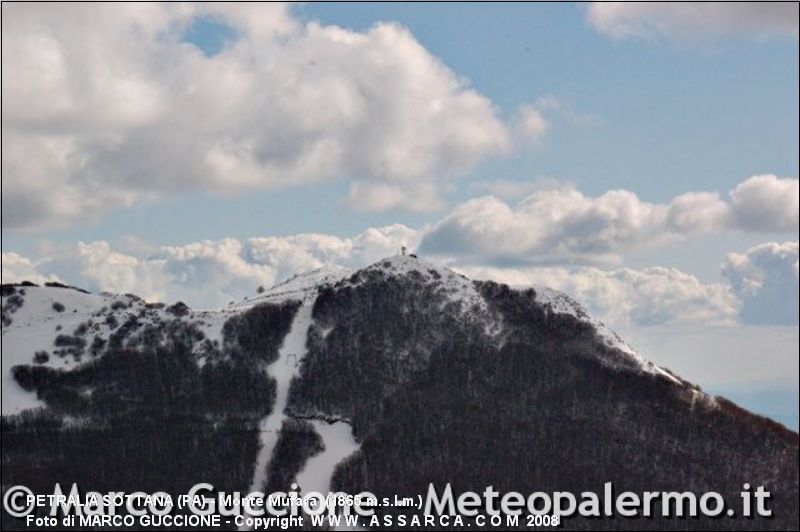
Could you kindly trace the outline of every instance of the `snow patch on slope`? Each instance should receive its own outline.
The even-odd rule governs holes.
[[[60,357],[54,354],[54,340],[60,334],[71,334],[83,322],[104,307],[109,307],[119,301],[127,305],[128,297],[122,296],[87,294],[71,288],[25,286],[16,288],[16,292],[23,300],[22,306],[10,314],[11,323],[2,327],[2,415],[16,414],[26,409],[46,406],[34,393],[24,390],[12,376],[11,368],[17,365],[34,364],[33,357],[36,352],[45,351],[49,354],[49,360],[41,365],[57,369],[70,369],[78,363],[71,357]],[[52,308],[55,303],[63,305],[65,309],[60,312]],[[5,308],[10,296],[4,296],[1,302]]]
[[[297,311],[296,315],[279,351],[277,360],[266,368],[267,373],[276,380],[276,399],[272,410],[268,416],[262,420],[260,427],[260,447],[255,466],[250,492],[263,492],[267,478],[267,466],[276,444],[281,426],[286,418],[285,411],[291,381],[299,371],[299,362],[306,352],[306,342],[308,330],[312,322],[312,312],[313,304],[303,304]]]
[[[314,296],[319,289],[325,286],[334,284],[340,280],[352,274],[352,270],[337,265],[327,265],[320,268],[297,274],[288,279],[277,284],[262,293],[250,298],[228,304],[225,310],[245,310],[261,303],[279,303],[289,300],[297,300],[302,301],[307,300]]]
[[[272,456],[283,424],[287,417],[286,408],[291,381],[299,374],[300,365],[307,352],[307,344],[308,331],[313,322],[312,313],[315,297],[315,291],[305,292],[314,294],[311,298],[306,298],[294,317],[291,327],[279,351],[278,359],[266,368],[269,375],[276,380],[276,400],[272,411],[260,424],[260,448],[256,460],[250,492],[263,492],[267,482],[267,467]],[[310,422],[322,439],[323,451],[309,459],[296,479],[305,494],[314,491],[327,495],[333,473],[338,463],[358,449],[349,424],[341,421],[330,423],[326,421],[312,420]],[[304,282],[303,286],[312,286]]]
[[[335,467],[359,448],[359,444],[355,441],[350,424],[340,421],[331,423],[321,420],[309,420],[322,439],[324,447],[323,451],[309,458],[304,467],[296,477],[296,482],[303,494],[315,492],[327,495],[331,490],[331,482]]]
[[[134,337],[147,326],[178,319],[164,304],[151,305],[136,296],[105,293],[99,294],[88,293],[71,288],[28,286],[16,286],[15,294],[3,295],[2,304],[5,310],[11,297],[20,296],[24,302],[13,313],[6,313],[12,322],[2,326],[2,415],[16,414],[27,409],[46,406],[34,393],[22,389],[13,377],[10,369],[17,365],[35,364],[33,358],[35,353],[43,351],[49,355],[49,359],[40,365],[56,369],[69,370],[92,358],[91,345],[95,338],[100,338],[106,347],[112,334],[133,316],[141,325],[128,336]],[[221,344],[222,327],[230,314],[218,311],[189,311],[179,319],[188,323],[192,323],[202,332],[207,340]],[[80,336],[86,341],[85,353],[78,361],[73,355],[60,356],[57,352],[61,349],[54,344],[59,335]],[[194,348],[201,366],[204,361],[202,351],[205,340],[195,343]],[[86,331],[80,335],[75,333],[82,326]],[[63,310],[58,311],[54,305],[63,305]],[[113,316],[114,324],[105,320]]]

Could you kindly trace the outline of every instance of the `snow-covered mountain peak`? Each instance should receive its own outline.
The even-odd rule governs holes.
[[[420,258],[413,255],[396,255],[385,258],[360,271],[367,272],[379,272],[385,275],[398,277],[415,276],[427,284],[434,284],[438,286],[438,290],[446,296],[448,301],[459,303],[463,311],[470,310],[478,310],[479,314],[488,317],[488,308],[485,300],[480,294],[472,281],[462,274]],[[496,331],[498,324],[494,323],[486,329]]]
[[[454,276],[465,278],[465,276],[456,273],[449,269],[420,258],[414,254],[408,255],[397,254],[380,260],[367,267],[366,269],[380,268],[384,270],[395,274],[402,275],[415,271],[423,274],[432,275],[434,271],[443,277]]]
[[[402,255],[401,254],[386,257],[360,270],[366,272],[377,271],[385,275],[401,277],[409,275],[417,275],[421,278],[430,281],[440,281],[446,284],[471,285],[473,281],[463,274],[432,262],[419,258],[415,255]]]

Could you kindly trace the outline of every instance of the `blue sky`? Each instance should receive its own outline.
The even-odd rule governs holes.
[[[330,262],[358,268],[406,243],[467,274],[512,283],[548,283],[574,296],[653,358],[718,391],[739,390],[774,414],[796,418],[797,400],[798,81],[797,4],[624,5],[619,11],[597,4],[364,4],[310,3],[290,6],[249,4],[185,5],[133,4],[119,10],[87,5],[3,4],[3,281],[60,279],[96,290],[133,291],[152,299],[183,299],[195,306],[216,306],[302,270]]]

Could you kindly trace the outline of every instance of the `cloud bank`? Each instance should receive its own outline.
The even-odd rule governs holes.
[[[515,204],[490,196],[475,199],[459,205],[425,234],[420,247],[424,253],[467,258],[472,261],[541,264],[571,262],[595,263],[619,260],[619,254],[631,250],[657,246],[674,239],[693,235],[735,230],[760,233],[796,233],[798,229],[798,179],[762,175],[749,178],[731,191],[727,200],[712,192],[691,192],[682,194],[663,204],[646,203],[631,191],[615,190],[593,198],[571,187],[536,190]]]

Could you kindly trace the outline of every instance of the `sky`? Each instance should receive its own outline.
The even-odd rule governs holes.
[[[195,307],[217,307],[302,271],[330,263],[360,268],[407,245],[426,258],[476,277],[517,284],[546,284],[572,295],[653,361],[796,427],[798,404],[798,5],[789,3],[671,4],[645,2],[620,4],[323,4],[3,4],[2,282],[59,280],[97,291],[134,292],[152,300],[183,300]]]

